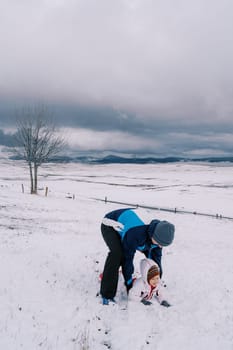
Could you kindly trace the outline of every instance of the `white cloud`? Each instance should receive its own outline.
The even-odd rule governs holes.
[[[144,137],[134,136],[128,133],[118,132],[103,132],[93,131],[86,129],[62,128],[60,131],[66,139],[70,147],[82,151],[87,151],[91,150],[96,151],[113,150],[117,151],[122,152],[126,150],[130,152],[138,152],[147,150],[154,151],[156,146],[158,150],[161,147],[160,142],[155,140],[149,139],[145,139]]]

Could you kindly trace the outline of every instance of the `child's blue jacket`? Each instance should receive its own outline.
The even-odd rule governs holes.
[[[151,238],[153,234],[154,230],[156,226],[159,222],[159,220],[152,220],[150,224],[146,225],[138,216],[133,210],[133,208],[126,208],[124,209],[118,209],[106,214],[105,218],[112,220],[121,224],[122,228],[121,229],[114,227],[114,224],[108,226],[112,226],[118,233],[121,237],[123,249],[124,256],[124,260],[122,266],[122,270],[123,274],[126,284],[130,284],[132,281],[132,276],[134,269],[133,261],[136,250],[143,252],[147,258],[154,260],[159,266],[160,270],[160,276],[162,276],[162,268],[161,264],[162,250],[158,245],[153,244]],[[103,221],[104,225],[106,223]]]

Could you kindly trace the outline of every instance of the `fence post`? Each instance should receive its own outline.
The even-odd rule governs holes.
[[[45,194],[46,198],[48,194],[48,187],[46,185]]]
[[[107,203],[107,197],[105,195],[105,203]]]
[[[24,193],[24,185],[22,183],[21,187],[22,185],[22,193]]]

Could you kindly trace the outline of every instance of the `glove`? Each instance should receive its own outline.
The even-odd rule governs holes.
[[[170,304],[165,300],[163,300],[160,305],[164,306],[165,307],[169,307],[172,305]]]
[[[153,304],[151,302],[143,298],[142,300],[141,298],[141,302],[145,305],[147,306]]]
[[[133,281],[131,281],[131,282],[127,284],[126,282],[126,286],[127,294],[128,294],[130,289],[131,289],[133,285]]]
[[[119,222],[105,217],[102,222],[104,225],[112,227],[117,231],[119,232],[123,230],[124,229],[124,225]]]

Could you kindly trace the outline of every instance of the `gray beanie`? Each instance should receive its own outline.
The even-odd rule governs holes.
[[[158,244],[162,246],[166,246],[170,245],[173,241],[174,237],[175,227],[174,225],[166,221],[160,221],[156,226],[152,235],[152,237]]]

